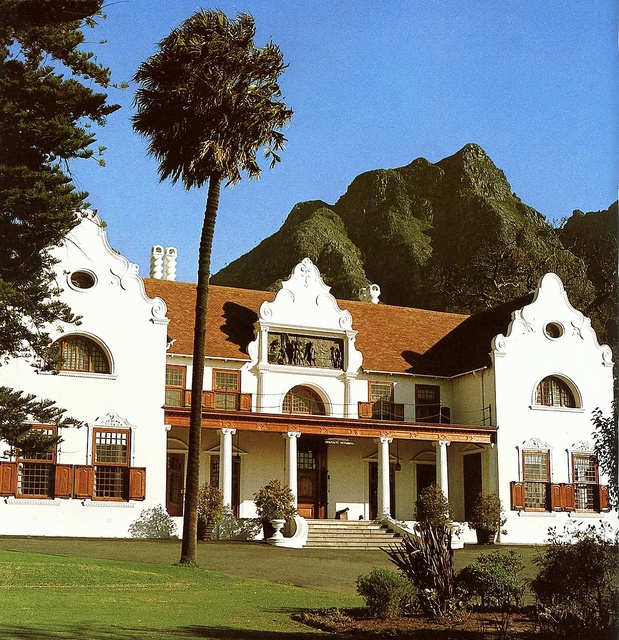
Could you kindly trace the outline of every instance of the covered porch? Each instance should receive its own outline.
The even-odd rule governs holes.
[[[225,503],[240,517],[255,517],[253,494],[275,477],[290,486],[300,515],[308,519],[345,518],[352,520],[373,520],[388,517],[402,521],[413,521],[416,498],[422,489],[435,482],[449,499],[456,521],[466,521],[473,500],[479,491],[497,490],[496,428],[488,426],[453,425],[335,418],[321,416],[205,411],[203,417],[202,458],[202,482],[213,483],[222,489]],[[181,516],[189,416],[185,409],[166,409],[166,422],[170,427],[168,438],[168,466],[167,507],[171,515]]]

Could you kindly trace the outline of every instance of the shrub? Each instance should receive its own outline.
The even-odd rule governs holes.
[[[539,605],[542,620],[559,632],[573,633],[616,630],[619,625],[619,533],[611,530],[609,526],[602,523],[599,529],[592,525],[582,528],[577,526],[565,527],[563,533],[558,533],[555,528],[550,529],[548,543],[535,562],[540,568],[538,575],[530,584]]]
[[[480,493],[473,503],[471,517],[468,523],[469,528],[481,532],[486,532],[494,538],[494,534],[498,532],[505,534],[508,532],[502,528],[506,522],[502,503],[498,495],[493,493]]]
[[[479,598],[482,607],[499,609],[503,610],[519,606],[522,595],[525,587],[519,576],[524,568],[524,564],[520,555],[513,551],[506,554],[496,551],[492,553],[480,555],[477,560],[460,571],[456,578],[456,588],[460,589],[468,599]]]
[[[405,577],[393,571],[386,569],[373,569],[371,573],[364,576],[359,576],[357,580],[357,593],[365,599],[367,607],[371,616],[381,618],[389,618],[401,616],[409,610],[416,591],[411,582]]]
[[[273,519],[282,519],[286,520],[296,515],[296,510],[293,505],[294,497],[291,490],[288,486],[283,484],[277,479],[273,479],[253,495],[259,520],[268,522]]]
[[[225,507],[215,521],[215,525],[212,536],[214,540],[250,540],[254,538],[260,530],[261,525],[259,520],[255,519],[239,519],[234,515],[229,507]]]
[[[424,612],[433,616],[447,616],[455,610],[455,604],[453,552],[451,548],[451,533],[446,527],[418,526],[413,535],[405,534],[400,545],[391,545],[386,551],[390,559],[417,589],[419,603]]]
[[[129,527],[129,534],[135,538],[177,538],[176,532],[177,526],[161,504],[151,509],[143,510],[138,518]]]
[[[223,494],[222,490],[208,483],[199,486],[197,504],[198,518],[205,523],[213,524],[223,511]]]
[[[425,526],[446,527],[452,524],[452,518],[448,501],[441,489],[433,484],[422,490],[415,504],[415,518],[419,524]]]

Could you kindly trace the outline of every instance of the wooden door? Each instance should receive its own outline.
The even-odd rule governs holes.
[[[298,503],[297,510],[302,517],[313,519],[326,518],[327,514],[327,446],[323,439],[314,438],[307,436],[301,436],[298,446],[297,461],[298,487],[297,485]]]
[[[166,508],[170,516],[178,517],[183,515],[184,481],[184,454],[172,453],[168,453],[167,460]]]
[[[378,516],[378,493],[379,489],[378,482],[378,462],[369,462],[369,514],[370,520],[375,520]],[[395,519],[395,469],[393,464],[390,464],[389,480],[390,486],[390,514]]]
[[[471,517],[473,505],[477,497],[482,492],[482,469],[481,452],[472,454],[464,455],[463,460],[464,488],[464,511],[465,521],[469,521]]]

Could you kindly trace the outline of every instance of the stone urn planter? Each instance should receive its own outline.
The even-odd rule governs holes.
[[[281,530],[285,524],[287,520],[278,518],[270,519],[270,523],[274,530],[273,535],[268,540],[278,540],[283,539],[283,535]]]

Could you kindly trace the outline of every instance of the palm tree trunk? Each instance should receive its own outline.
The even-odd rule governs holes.
[[[211,253],[215,224],[218,208],[222,175],[214,174],[210,179],[199,250],[197,291],[196,298],[193,359],[191,409],[189,435],[182,545],[180,564],[197,564],[197,527],[198,519],[197,508],[200,468],[202,415],[202,395],[206,346],[206,335]]]

